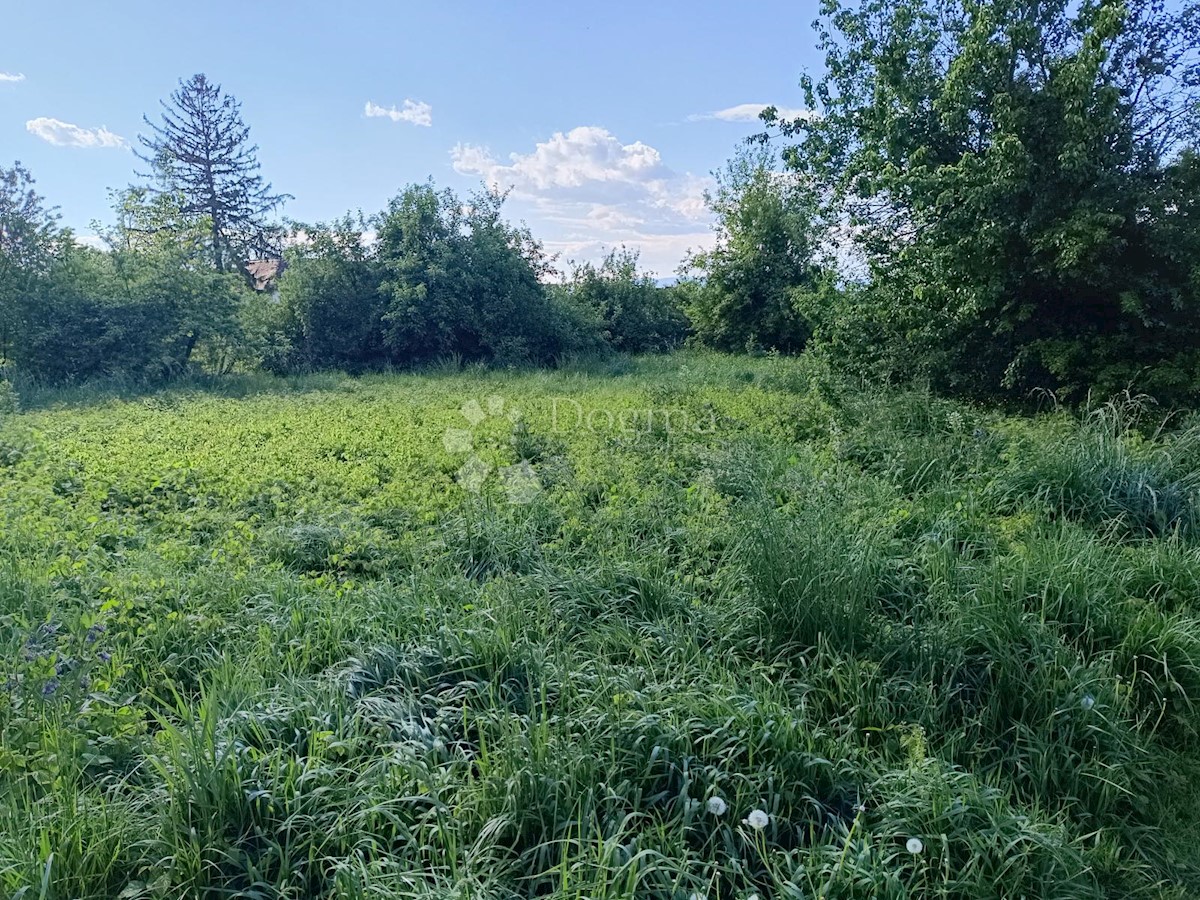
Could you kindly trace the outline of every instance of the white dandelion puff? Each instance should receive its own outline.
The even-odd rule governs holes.
[[[923,842],[918,837],[910,837],[905,845],[908,852],[915,855],[922,853],[924,848]]]
[[[1089,694],[1082,697],[1081,704],[1082,708],[1086,711],[1090,711],[1094,706],[1096,701],[1093,695]]]
[[[757,830],[763,830],[769,823],[769,817],[767,813],[759,809],[752,810],[743,822],[749,826]]]
[[[720,796],[712,796],[707,802],[706,807],[708,812],[715,816],[721,816],[727,811],[728,807],[726,802]]]

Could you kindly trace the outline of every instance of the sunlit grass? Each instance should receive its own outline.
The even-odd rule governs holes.
[[[683,354],[642,360],[579,361],[554,372],[435,371],[416,375],[229,380],[146,394],[130,386],[30,395],[0,426],[0,895],[28,897],[899,897],[1188,897],[1200,890],[1196,792],[1200,769],[1200,550],[1195,532],[1197,433],[1181,424],[1158,433],[1152,411],[1129,405],[1024,418],[910,394],[869,394],[831,380],[811,362]],[[515,503],[502,474],[527,460],[538,488]],[[478,493],[464,489],[463,467],[473,453],[487,469]],[[471,400],[490,415],[475,423],[460,410]],[[469,431],[469,451],[445,434]]]

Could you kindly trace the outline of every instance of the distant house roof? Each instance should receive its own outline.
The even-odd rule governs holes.
[[[277,280],[286,268],[286,262],[281,258],[251,259],[244,264],[245,271],[250,279],[253,287],[257,291],[264,292],[274,290],[277,285]]]

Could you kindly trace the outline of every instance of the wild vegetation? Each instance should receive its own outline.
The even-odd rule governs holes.
[[[125,398],[51,392],[5,422],[0,445],[0,627],[4,664],[0,879],[5,896],[112,897],[238,896],[1189,897],[1200,887],[1196,794],[1200,649],[1197,472],[1200,432],[1190,420],[1155,434],[1156,414],[1135,404],[1013,418],[912,391],[870,398],[803,361],[681,355],[523,375],[446,369],[410,376],[246,378]]]
[[[716,245],[683,261],[680,284],[660,289],[627,250],[614,251],[603,264],[565,264],[549,256],[529,229],[503,219],[503,186],[491,185],[465,200],[430,183],[408,185],[380,211],[321,224],[270,221],[286,197],[263,178],[238,101],[202,74],[181,83],[143,141],[142,183],[114,194],[115,223],[102,229],[109,253],[81,248],[61,229],[20,164],[0,171],[0,347],[12,378],[58,384],[106,376],[147,381],[194,371],[363,371],[420,366],[447,356],[502,366],[544,365],[595,352],[664,350],[685,342],[729,352],[815,353],[835,369],[878,383],[925,382],[941,393],[1019,401],[1042,389],[1075,403],[1132,389],[1171,404],[1194,405],[1200,336],[1200,6],[1151,0],[989,0],[870,0],[846,6],[828,0],[815,27],[825,69],[802,77],[810,112],[787,121],[768,108],[760,138],[737,152],[708,196],[716,227]],[[278,298],[251,291],[250,264],[287,257]]]
[[[710,195],[717,239],[664,288],[623,248],[596,262],[562,262],[504,214],[502,185],[463,198],[430,182],[406,186],[381,210],[314,224],[273,219],[285,198],[264,179],[237,101],[202,74],[180,84],[142,144],[148,172],[114,196],[102,251],[76,243],[18,162],[0,174],[0,895],[27,898],[324,897],[979,898],[1182,898],[1200,895],[1200,224],[1200,8],[1188,3],[1032,0],[828,0],[816,26],[826,68],[803,78],[810,113],[786,121],[767,109],[760,138],[737,150]]]
[[[1200,5],[1147,0],[1130,2],[871,0],[844,6],[830,0],[817,25],[827,71],[804,79],[812,116],[778,125],[794,142],[785,150],[793,168],[808,175],[830,226],[849,230],[865,271],[865,283],[830,303],[809,306],[819,340],[850,368],[879,377],[905,378],[917,371],[940,389],[978,395],[1017,394],[1041,387],[1079,398],[1094,389],[1108,396],[1134,384],[1157,395],[1194,399],[1197,343],[1200,158]]]

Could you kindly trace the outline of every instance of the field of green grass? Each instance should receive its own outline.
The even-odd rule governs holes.
[[[0,896],[29,898],[328,897],[595,898],[1190,897],[1200,890],[1200,422],[1130,402],[1079,413],[1006,414],[910,393],[869,393],[835,382],[810,361],[681,355],[531,373],[451,370],[373,377],[233,378],[143,395],[82,391],[32,395],[0,427]]]

